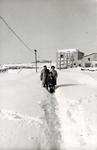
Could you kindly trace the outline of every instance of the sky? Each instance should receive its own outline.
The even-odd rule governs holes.
[[[42,60],[43,59],[56,61],[56,51],[60,49],[75,48],[79,49],[87,54],[94,52],[97,52],[97,0],[0,0],[0,16],[2,16],[10,26],[21,38],[32,50],[32,52],[29,52],[27,48],[20,42],[6,26],[2,21],[1,19],[0,22],[0,64],[7,63],[25,63],[34,61],[34,49],[37,49],[38,53],[38,59]]]

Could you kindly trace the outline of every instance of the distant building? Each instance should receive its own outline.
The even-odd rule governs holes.
[[[81,63],[80,62],[84,56],[84,53],[80,51],[77,49],[66,49],[62,50],[58,50],[57,53],[57,67],[58,69],[62,69],[70,67],[77,66]]]
[[[91,66],[93,67],[97,67],[97,61],[92,61]]]
[[[87,67],[94,66],[94,64],[96,65],[97,61],[96,63],[97,60],[97,53],[91,53],[91,54],[84,56],[82,60],[82,65],[83,67]],[[94,63],[92,62],[96,62]]]

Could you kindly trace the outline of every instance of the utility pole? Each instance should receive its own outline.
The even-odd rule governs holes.
[[[35,54],[35,61],[36,71],[37,73],[37,50],[36,49],[34,50]]]

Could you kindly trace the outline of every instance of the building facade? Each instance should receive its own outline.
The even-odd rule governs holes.
[[[82,60],[82,66],[85,67],[89,67],[94,66],[91,64],[94,64],[92,63],[97,61],[97,53],[91,53],[91,54],[84,56]]]
[[[60,69],[64,69],[69,67],[78,66],[80,61],[80,59],[81,61],[84,56],[84,53],[80,51],[77,49],[65,49],[63,50],[58,50],[57,53],[57,61],[56,59],[57,63],[57,68]]]

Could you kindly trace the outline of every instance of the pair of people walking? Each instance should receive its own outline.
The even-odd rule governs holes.
[[[43,88],[44,86],[47,90],[50,84],[51,86],[51,84],[55,87],[57,81],[57,77],[58,75],[56,69],[55,71],[55,66],[51,66],[51,70],[48,69],[46,65],[42,67],[44,68],[42,69],[40,77],[42,82]]]

